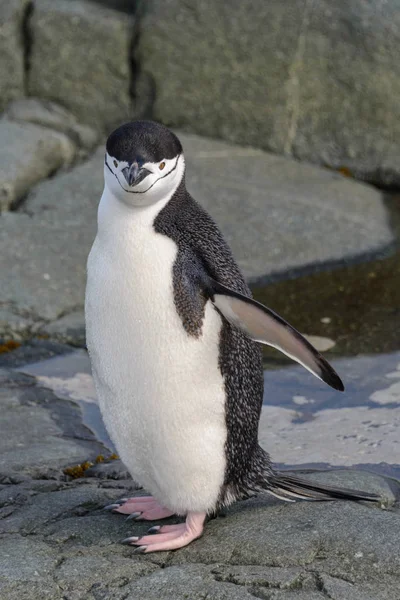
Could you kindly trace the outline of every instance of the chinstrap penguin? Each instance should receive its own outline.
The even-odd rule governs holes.
[[[245,280],[216,224],[205,210],[190,196],[185,185],[185,163],[181,143],[175,135],[162,125],[148,121],[138,121],[121,125],[107,139],[104,169],[105,184],[98,211],[98,232],[89,256],[86,301],[87,343],[99,402],[106,426],[122,460],[132,475],[152,496],[124,499],[107,508],[136,519],[155,520],[176,514],[187,517],[185,523],[152,528],[147,536],[127,538],[126,542],[136,546],[139,553],[181,548],[202,535],[205,518],[238,500],[266,491],[284,500],[307,499],[319,500],[342,499],[376,501],[373,494],[324,486],[278,472],[272,467],[269,455],[257,443],[258,426],[263,398],[263,374],[260,342],[278,348],[335,389],[343,391],[343,384],[334,370],[303,336],[271,310],[254,301]]]

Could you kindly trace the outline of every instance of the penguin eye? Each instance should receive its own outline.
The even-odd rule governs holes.
[[[114,158],[113,163],[116,169],[118,167],[118,163]]]
[[[159,166],[159,169],[162,170],[163,170],[165,166],[165,162],[161,162]]]

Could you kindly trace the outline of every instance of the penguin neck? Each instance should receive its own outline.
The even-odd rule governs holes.
[[[122,201],[115,194],[105,183],[105,185],[98,209],[98,237],[105,239],[110,236],[114,236],[121,227],[143,226],[152,224],[158,215],[176,194],[185,189],[185,174],[183,172],[176,186],[165,195],[154,203],[140,206],[126,203]]]

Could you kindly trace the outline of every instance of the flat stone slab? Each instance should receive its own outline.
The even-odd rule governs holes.
[[[28,122],[52,129],[64,133],[73,140],[74,143],[85,151],[91,150],[99,142],[99,137],[96,131],[90,127],[80,124],[75,117],[71,113],[61,106],[53,102],[30,97],[16,100],[7,106],[4,116],[9,120],[23,123]]]
[[[71,163],[75,155],[76,148],[72,141],[65,135],[50,129],[27,123],[23,124],[1,120],[0,125],[0,137],[1,141],[0,154],[0,212],[14,207],[34,184],[46,178],[61,167]]]
[[[380,193],[369,186],[347,179],[336,173],[251,149],[234,146],[190,135],[180,134],[187,159],[188,188],[196,199],[206,206],[221,227],[247,277],[252,281],[313,265],[352,258],[379,251],[388,246],[393,239]],[[86,261],[96,230],[96,212],[103,185],[103,146],[89,160],[70,171],[38,185],[24,204],[24,213],[3,214],[0,230],[0,303],[8,310],[31,320],[31,326],[37,326],[77,311],[83,307]]]
[[[397,505],[388,510],[346,502],[306,503],[284,503],[265,494],[235,505],[228,510],[225,518],[217,518],[208,523],[203,537],[180,551],[151,555],[133,555],[133,548],[121,545],[120,540],[130,535],[143,535],[153,523],[134,522],[102,510],[103,506],[120,497],[143,493],[124,471],[112,467],[120,461],[106,461],[87,471],[79,479],[73,479],[64,473],[64,468],[86,460],[94,461],[99,452],[107,457],[108,452],[84,426],[76,403],[61,397],[43,385],[45,380],[4,368],[0,373],[0,401],[2,416],[0,423],[0,542],[2,550],[0,564],[0,595],[8,600],[43,598],[47,600],[87,600],[185,599],[202,600],[207,596],[218,600],[258,598],[292,600],[322,600],[327,597],[337,600],[392,600],[398,594],[400,565],[398,542],[400,530]],[[394,499],[390,480],[370,473],[341,470],[334,472],[308,474],[307,477],[376,491],[388,500]],[[79,369],[84,357],[82,352],[69,358],[69,368],[64,364],[65,373],[71,374],[71,368]],[[52,370],[61,377],[63,364]],[[178,518],[170,518],[169,523],[177,522]]]
[[[188,157],[188,187],[194,197],[206,207],[221,227],[247,277],[254,282],[268,275],[296,270],[309,265],[347,259],[377,250],[390,243],[392,237],[380,193],[371,187],[343,177],[335,172],[248,148],[243,148],[201,138],[196,136],[184,135],[183,140],[184,150]]]

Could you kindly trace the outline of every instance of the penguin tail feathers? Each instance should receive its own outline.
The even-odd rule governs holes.
[[[273,476],[268,478],[268,487],[265,488],[267,492],[285,501],[294,501],[299,499],[306,500],[320,501],[339,500],[364,501],[378,503],[382,499],[376,494],[343,488],[338,488],[315,483],[314,482],[291,475],[275,472]]]

